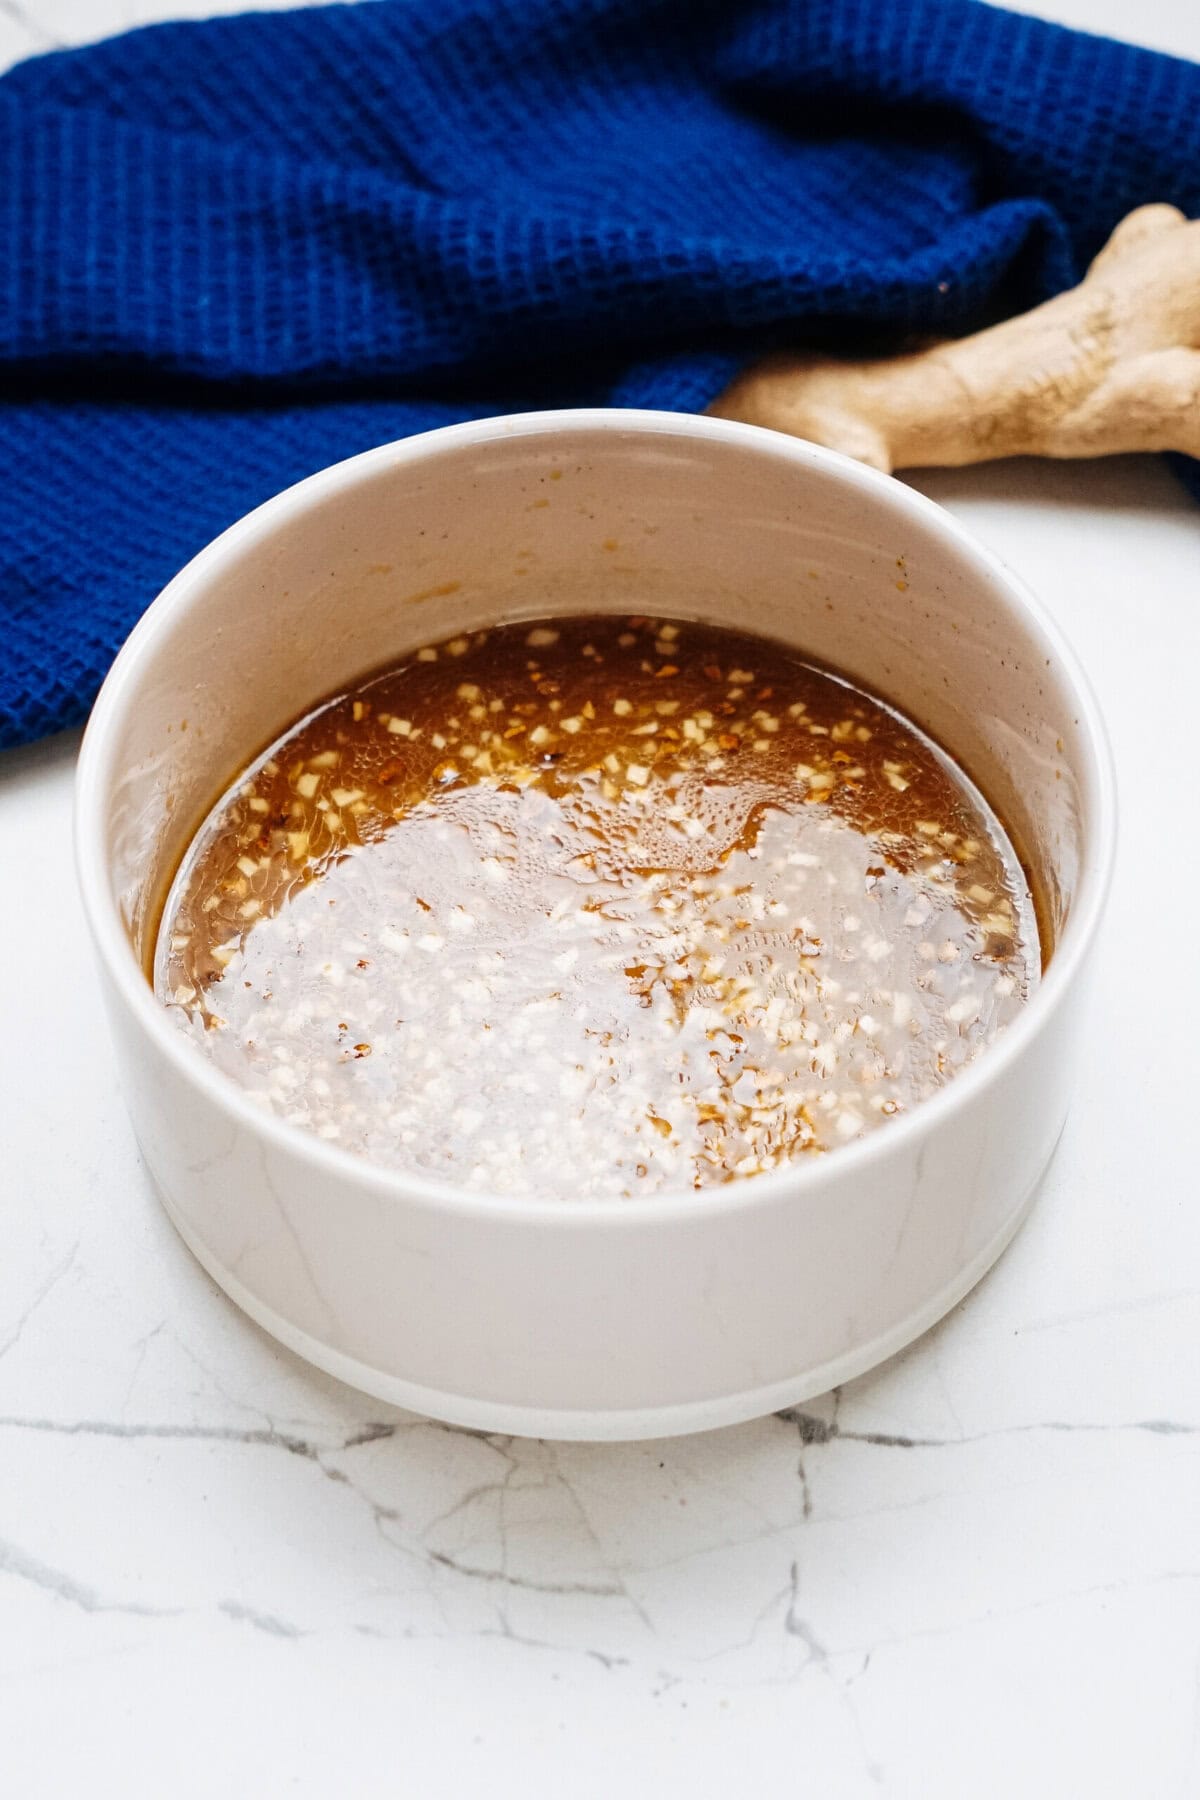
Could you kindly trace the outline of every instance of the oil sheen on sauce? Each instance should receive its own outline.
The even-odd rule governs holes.
[[[204,1052],[267,1109],[373,1161],[484,1190],[541,1198],[622,1198],[746,1177],[853,1141],[922,1101],[973,1060],[1013,1018],[1040,975],[1038,933],[1027,877],[997,817],[944,753],[897,712],[775,643],[721,628],[635,616],[528,621],[435,643],[302,719],[236,781],[200,829],[171,887],[156,954],[155,989]]]

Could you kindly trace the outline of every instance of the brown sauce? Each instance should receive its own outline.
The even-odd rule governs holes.
[[[1028,883],[1012,845],[980,794],[937,746],[888,707],[769,641],[724,629],[664,620],[589,617],[500,627],[434,644],[300,721],[251,766],[214,808],[183,861],[167,902],[155,963],[155,989],[207,1055],[271,1111],[371,1160],[482,1189],[540,1197],[617,1198],[747,1176],[853,1141],[932,1094],[1005,1029],[1039,978],[1038,932]]]

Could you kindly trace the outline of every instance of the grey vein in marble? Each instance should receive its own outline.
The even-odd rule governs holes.
[[[232,1620],[249,1624],[254,1629],[275,1637],[286,1639],[298,1639],[307,1635],[297,1626],[274,1615],[262,1612],[234,1599],[225,1599],[217,1603],[217,1610]]]
[[[134,1603],[107,1600],[94,1589],[66,1572],[46,1564],[14,1544],[0,1540],[0,1572],[30,1583],[88,1613],[120,1613],[149,1618],[176,1617],[183,1609],[155,1607]]]
[[[70,1250],[50,1272],[18,1317],[5,1340],[0,1345],[0,1359],[9,1353],[20,1340],[30,1320],[71,1269],[78,1253],[79,1245],[77,1240]]]
[[[36,17],[35,10],[17,0],[0,0],[0,14],[32,39],[34,44],[42,48],[65,48],[65,41],[47,30],[44,24]]]

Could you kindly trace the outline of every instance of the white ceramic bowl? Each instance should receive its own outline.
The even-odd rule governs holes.
[[[1102,724],[1084,678],[1056,629],[1008,572],[938,508],[897,482],[824,450],[752,427],[673,414],[589,410],[500,418],[434,432],[360,455],[285,492],[222,535],[173,580],[129,638],[99,697],[81,754],[77,804],[78,865],[127,1099],[145,1158],[176,1226],[207,1270],[265,1329],[324,1369],[386,1400],[475,1428],[554,1437],[633,1438],[712,1427],[783,1407],[859,1373],[927,1329],[979,1279],[1018,1228],[1057,1140],[1067,1107],[1089,953],[1103,904],[1114,843],[1113,790]],[[143,970],[156,907],[191,831],[238,766],[313,702],[433,636],[513,617],[586,610],[659,612],[730,622],[788,641],[893,700],[962,760],[1014,832],[1048,895],[1057,935],[1047,975],[1017,1023],[940,1094],[860,1142],[747,1181],[631,1202],[538,1203],[476,1194],[375,1167],[263,1112],[189,1043],[154,999]]]

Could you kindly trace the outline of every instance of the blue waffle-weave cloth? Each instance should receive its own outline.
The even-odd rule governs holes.
[[[419,429],[489,412],[580,403],[701,409],[747,359],[776,342],[891,343],[910,333],[956,333],[1073,284],[1117,220],[1135,204],[1157,199],[1200,213],[1200,68],[964,0],[370,0],[357,4],[152,27],[94,46],[30,60],[0,79],[0,745],[32,739],[80,720],[122,639],[161,584],[216,532],[272,493],[331,461]]]

